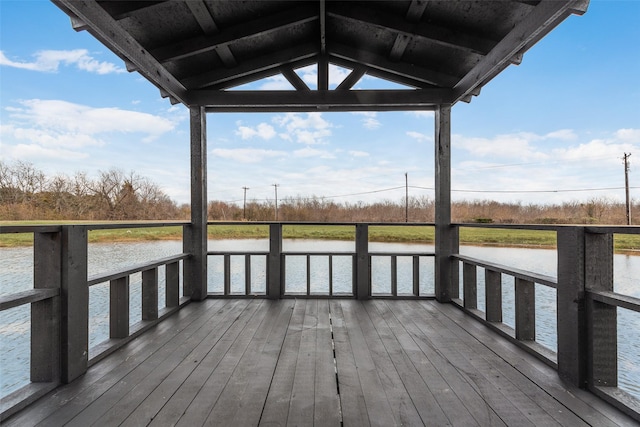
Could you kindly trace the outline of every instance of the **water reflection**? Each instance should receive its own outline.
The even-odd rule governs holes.
[[[27,383],[29,372],[29,307],[24,306],[0,312],[0,395],[5,395]],[[89,244],[89,275],[101,274],[148,261],[182,253],[182,243],[174,241]],[[623,309],[618,309],[618,345],[620,386],[640,398],[640,314]],[[461,254],[556,277],[557,259],[555,250],[485,247],[461,247]],[[345,241],[284,240],[283,245],[284,252],[343,252],[347,254],[333,257],[331,278],[334,293],[351,293],[353,284],[353,258],[349,254],[355,250],[355,242]],[[0,294],[9,294],[33,288],[33,248],[1,248],[0,253]],[[536,321],[537,341],[556,351],[556,318],[555,289],[536,284]],[[108,307],[109,289],[106,283],[90,287],[90,347],[108,338]],[[614,255],[615,291],[640,298],[640,287],[637,283],[640,273],[640,256]],[[285,279],[287,292],[307,292],[307,256],[286,256]],[[309,274],[311,293],[329,293],[329,256],[311,256]],[[373,256],[371,267],[373,293],[391,293],[391,266],[389,258]],[[269,242],[265,239],[219,240],[209,242],[209,250],[248,251],[269,251]],[[266,255],[253,255],[251,259],[250,284],[253,292],[264,293],[266,288]],[[397,281],[399,294],[413,292],[413,258],[399,256],[397,260],[398,274]],[[231,292],[244,294],[246,283],[245,255],[230,257]],[[368,249],[373,252],[433,252],[433,245],[371,242]],[[224,288],[224,266],[223,257],[210,256],[209,261],[208,292],[222,292]],[[503,274],[503,321],[514,327],[514,279]],[[420,295],[434,294],[434,269],[432,257],[420,257]],[[141,317],[141,274],[131,276],[130,323],[137,323]],[[478,308],[484,310],[485,302],[484,270],[478,269]],[[159,269],[159,308],[164,307],[164,267]]]

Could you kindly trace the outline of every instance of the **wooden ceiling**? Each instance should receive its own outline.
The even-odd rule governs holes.
[[[570,15],[585,13],[589,0],[508,0],[490,1],[474,0],[340,1],[323,0],[303,1],[180,0],[158,1],[102,1],[52,0],[69,15],[74,29],[88,31],[124,60],[129,71],[137,71],[160,89],[162,95],[187,106],[206,106],[208,111],[377,111],[433,109],[437,105],[468,101],[486,84],[510,64],[520,64],[524,52]],[[233,88],[276,75],[282,75],[292,86],[291,90],[239,90]],[[403,85],[399,90],[360,90],[354,87],[365,74]],[[330,63],[351,72],[338,86],[329,84]],[[296,70],[308,66],[316,66],[317,82],[308,86]]]

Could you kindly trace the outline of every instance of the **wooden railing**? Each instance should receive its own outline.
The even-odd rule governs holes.
[[[455,304],[557,369],[560,376],[600,396],[640,420],[639,401],[617,386],[617,307],[640,313],[640,298],[614,292],[613,269],[613,234],[640,234],[640,227],[532,226],[473,224],[455,224],[453,228],[451,283],[448,292]],[[189,301],[191,283],[184,283],[182,297],[179,291],[180,265],[192,259],[188,249],[175,255],[91,277],[87,273],[87,235],[90,230],[168,226],[176,223],[150,223],[146,224],[124,224],[2,227],[0,233],[32,233],[34,237],[34,289],[0,297],[0,311],[31,304],[31,384],[0,400],[0,420],[7,417],[63,382],[69,382],[85,373],[89,366],[178,309]],[[438,257],[437,245],[435,252],[377,252],[370,250],[370,227],[385,226],[433,227],[433,224],[336,223],[331,225],[354,228],[354,250],[341,252],[305,250],[283,251],[283,226],[296,226],[292,223],[264,223],[269,227],[268,250],[232,252],[223,250],[207,251],[208,257],[221,257],[224,265],[222,293],[210,293],[208,297],[264,297],[274,299],[286,297],[433,298],[434,294],[421,292],[421,260]],[[525,229],[554,231],[557,236],[557,278],[459,254],[458,234],[461,227]],[[109,283],[110,337],[89,351],[88,344],[89,287]],[[557,352],[536,342],[535,286],[541,286],[556,291]],[[130,326],[129,311],[129,291],[131,274],[142,275],[142,321]],[[502,276],[513,277],[515,314],[514,328],[503,323]],[[351,285],[346,292],[336,292],[333,283],[335,257],[349,257]],[[292,290],[287,282],[287,263],[294,257],[302,257],[307,267],[301,288]],[[381,291],[372,292],[372,262],[378,258],[388,260],[390,275],[383,281],[389,285]],[[326,260],[329,280],[322,292],[312,290],[311,265],[316,258]],[[412,280],[409,293],[400,292],[398,285],[399,259],[410,258]],[[231,283],[231,259],[236,256],[243,262],[244,286],[242,292],[233,293]],[[161,265],[166,269],[166,299],[164,308],[158,311],[158,269]],[[255,257],[264,259],[264,283],[255,289],[251,280]],[[478,267],[485,271],[485,312],[478,310]],[[459,296],[458,272],[461,266],[462,292]],[[178,223],[187,236],[188,223]],[[185,241],[184,248],[192,247]]]
[[[451,256],[461,265],[462,296],[452,300],[455,304],[493,329],[557,369],[560,376],[581,387],[585,387],[640,421],[640,401],[618,387],[617,306],[640,313],[640,298],[614,292],[614,234],[640,234],[640,227],[552,226],[456,224],[455,228],[470,227],[519,229],[555,231],[557,236],[557,278],[459,254]],[[536,342],[535,284],[556,289],[557,352]],[[515,329],[503,324],[502,275],[511,276],[514,280]],[[485,312],[478,310],[477,305],[478,267],[485,270]]]
[[[88,231],[122,228],[131,229],[145,227],[186,226],[185,223],[147,223],[139,224],[66,225],[58,226],[2,226],[0,233],[33,233],[33,289],[0,296],[0,311],[31,304],[30,384],[0,399],[0,420],[6,418],[56,387],[61,383],[67,383],[84,374],[89,367],[173,313],[191,299],[179,296],[180,263],[190,255],[183,253],[104,274],[88,277]],[[89,349],[89,286],[109,282],[109,339]],[[142,273],[142,320],[130,326],[129,311],[129,278],[136,273]],[[159,266],[165,266],[166,301],[164,309],[158,310],[158,270]]]
[[[434,252],[425,251],[399,252],[369,251],[369,226],[383,226],[416,227],[416,232],[421,228],[432,228],[434,224],[414,223],[323,223],[319,224],[309,223],[261,223],[269,226],[269,250],[239,251],[231,251],[217,250],[208,252],[208,257],[221,257],[223,264],[222,292],[210,292],[208,296],[215,297],[265,296],[270,298],[293,297],[356,297],[362,299],[374,297],[433,298],[433,293],[424,293],[420,291],[421,259],[434,257]],[[316,225],[354,228],[354,251],[283,251],[283,226],[293,227],[297,225]],[[347,291],[335,292],[333,284],[334,277],[333,260],[337,257],[351,257],[351,285]],[[382,292],[373,292],[371,269],[372,259],[388,259],[390,263],[390,274],[386,281],[388,287]],[[304,257],[306,262],[305,274],[306,279],[303,285],[294,290],[287,280],[287,261],[295,257]],[[411,291],[402,293],[398,292],[398,258],[410,257],[412,261],[412,282]],[[313,291],[311,285],[312,280],[311,267],[312,260],[326,257],[327,281],[322,291]],[[231,292],[231,257],[243,258],[244,288],[242,292]],[[252,259],[257,257],[266,259],[264,272],[265,282],[259,291],[254,290],[251,279],[253,268]],[[215,227],[232,224],[239,227],[246,226],[254,226],[260,223],[230,223],[212,222],[208,226],[215,231]],[[428,287],[433,289],[433,283]]]

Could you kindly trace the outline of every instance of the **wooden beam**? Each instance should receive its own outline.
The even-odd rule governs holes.
[[[354,61],[348,59],[330,56],[330,63],[347,68],[353,69],[353,70],[361,68],[367,75],[375,77],[402,85],[407,86],[407,88],[426,89],[433,89],[438,88],[437,86],[402,75],[392,73],[378,69],[373,68],[369,68]]]
[[[458,263],[454,263],[451,257],[453,251],[455,235],[452,230],[451,221],[451,107],[447,105],[440,105],[435,111],[435,136],[434,140],[435,152],[435,276],[435,289],[436,299],[441,302],[449,302],[454,294],[453,289],[459,287],[459,283],[453,283],[452,267],[457,269]]]
[[[150,0],[142,2],[136,2],[114,1],[103,3],[103,7],[106,6],[105,10],[117,21],[133,16],[139,11],[146,9],[150,9],[164,3],[169,0],[161,0],[157,1]],[[81,31],[89,29],[84,21],[72,18],[72,26],[74,30]]]
[[[190,105],[200,105],[212,108],[212,111],[232,111],[244,109],[250,110],[259,109],[263,111],[281,111],[288,108],[300,110],[313,111],[328,109],[336,109],[347,110],[351,108],[359,109],[368,108],[372,111],[424,109],[432,109],[437,105],[450,99],[451,90],[445,89],[423,90],[377,90],[329,91],[214,91],[205,90],[192,91],[189,97]]]
[[[291,67],[282,67],[280,70],[282,74],[296,90],[301,91],[308,91],[311,89],[307,85]]]
[[[186,88],[169,72],[143,47],[127,32],[95,1],[53,0],[54,4],[71,13],[87,24],[88,30],[101,42],[125,61],[133,64],[140,74],[159,88],[163,88],[170,96],[180,102],[185,103]]]
[[[317,56],[317,47],[312,43],[308,43],[283,51],[276,52],[239,63],[234,69],[217,69],[200,74],[185,78],[182,80],[187,87],[191,89],[201,89],[209,86],[226,87],[231,87],[248,81],[252,81],[279,73],[282,66],[289,64],[295,64],[301,61]]]
[[[341,58],[365,65],[368,67],[424,83],[441,87],[451,87],[457,83],[459,79],[457,77],[421,67],[411,64],[394,62],[383,56],[363,49],[358,49],[337,43],[331,43],[329,46],[329,54],[334,57]]]
[[[353,69],[349,75],[336,87],[336,91],[350,90],[364,75],[366,72],[366,67],[358,67]]]
[[[173,61],[209,51],[220,49],[233,43],[253,38],[264,36],[279,30],[318,19],[317,9],[305,5],[269,16],[263,17],[227,28],[216,34],[205,35],[192,38],[155,49],[150,53],[161,62]]]
[[[520,54],[544,36],[569,15],[585,8],[583,0],[543,0],[523,19],[479,62],[454,86],[455,96],[456,101],[463,99],[471,94],[473,90],[484,85],[510,64],[513,58]]]
[[[185,2],[205,34],[206,35],[216,34],[219,33],[219,29],[207,7],[203,1],[197,1],[193,0]],[[224,44],[215,50],[225,67],[232,67],[238,64],[228,45]]]
[[[184,288],[191,291],[191,300],[200,301],[207,297],[207,155],[206,132],[206,115],[203,107],[190,107],[191,183],[191,224],[185,228],[183,243],[184,252],[189,253],[190,257],[184,261]]]
[[[416,25],[416,21],[412,21],[388,14],[383,14],[374,9],[354,6],[347,2],[340,2],[330,9],[329,15],[333,18],[372,26],[414,39],[425,41],[479,55],[485,55],[496,45],[497,41],[465,33],[461,31],[455,31],[445,27],[430,23],[422,22]],[[408,11],[407,16],[417,16],[417,8],[416,13]]]

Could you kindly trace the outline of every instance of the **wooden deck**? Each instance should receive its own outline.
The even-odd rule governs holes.
[[[69,426],[216,425],[342,425],[519,426],[591,426],[637,425],[634,421],[587,392],[565,386],[552,369],[495,334],[453,306],[430,301],[287,299],[274,301],[261,299],[211,300],[192,304],[92,367],[81,379],[62,387],[6,421],[6,426]]]

